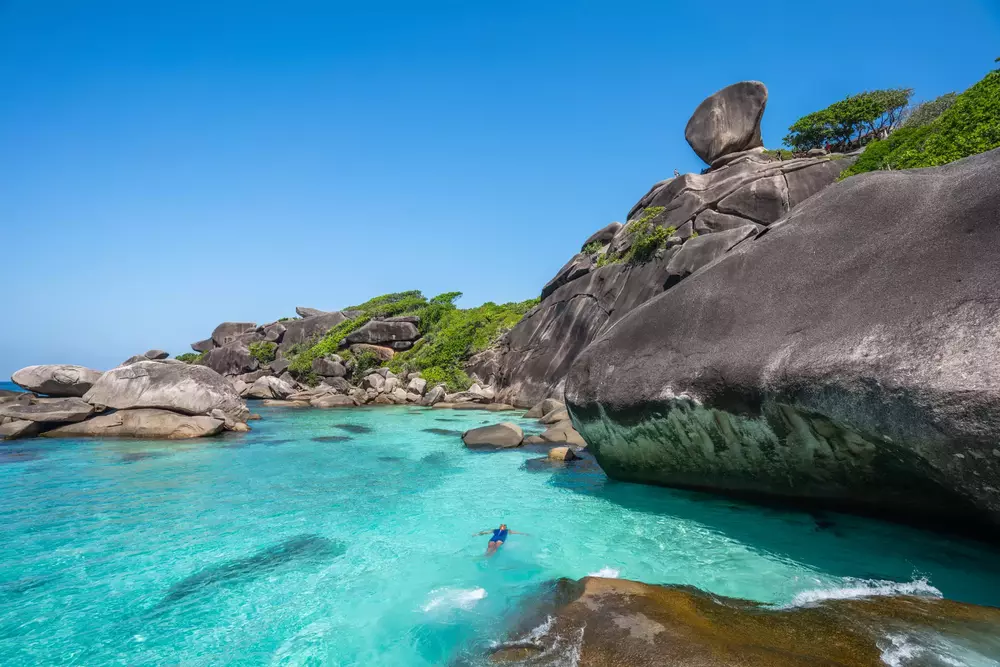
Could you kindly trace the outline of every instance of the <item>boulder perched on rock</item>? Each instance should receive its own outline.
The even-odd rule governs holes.
[[[432,406],[444,400],[446,395],[446,389],[441,385],[436,385],[424,395],[421,401],[421,405],[428,406]]]
[[[286,331],[286,327],[280,322],[275,322],[259,327],[258,328],[257,332],[262,336],[264,341],[277,343],[281,343],[284,335]]]
[[[1000,246],[1000,149],[937,168],[864,174],[839,183],[804,203],[757,241],[742,244],[706,269],[631,312],[577,358],[565,390],[568,407],[601,466],[612,477],[634,481],[782,497],[891,514],[909,519],[1000,523],[1000,327],[1000,279],[994,250]]]
[[[560,401],[551,398],[547,398],[537,403],[525,413],[524,417],[528,419],[538,419],[559,409],[565,408],[565,405]]]
[[[207,352],[216,347],[215,342],[210,338],[204,340],[193,343],[191,345],[192,350],[196,352],[202,353]]]
[[[504,422],[497,424],[476,428],[465,432],[462,437],[464,444],[470,448],[490,447],[495,448],[509,448],[521,446],[523,439],[523,432],[519,426],[510,422]]]
[[[592,244],[596,243],[605,244],[609,243],[622,228],[622,223],[616,221],[609,224],[588,237],[581,247],[581,252]]]
[[[409,381],[406,388],[408,392],[414,393],[421,397],[424,393],[427,384],[426,380],[420,377],[415,377]]]
[[[251,354],[247,345],[239,342],[234,342],[212,349],[204,355],[201,364],[222,375],[239,375],[259,370],[259,361]]]
[[[169,410],[151,409],[117,410],[110,414],[96,416],[86,421],[58,427],[41,434],[47,437],[113,437],[155,439],[183,439],[212,436],[223,430],[224,421],[207,416],[184,415]]]
[[[412,341],[419,338],[419,331],[414,323],[406,319],[401,320],[395,319],[387,319],[385,320],[371,320],[347,336],[344,340],[344,345],[365,344],[379,345],[397,341]]]
[[[279,377],[267,376],[260,378],[255,381],[246,394],[248,398],[271,399],[284,399],[297,392],[295,387]]]
[[[726,87],[707,98],[700,104],[690,119],[685,129],[685,137],[695,153],[707,163],[711,163],[723,155],[744,151],[762,145],[760,126],[767,100],[767,90],[763,83],[752,81],[744,81]]]
[[[84,400],[93,405],[105,406],[121,410],[137,408],[154,408],[165,409],[191,415],[209,414],[213,408],[218,408],[238,422],[244,422],[249,413],[229,381],[205,366],[184,364],[178,365],[147,361],[113,369],[104,373],[84,396]]]
[[[14,383],[29,391],[53,397],[82,397],[101,376],[101,372],[81,366],[60,364],[30,366],[16,371],[11,378]]]
[[[144,356],[152,360],[160,360],[169,358],[169,353],[165,351],[157,349],[152,349],[145,352]]]
[[[320,376],[327,377],[344,377],[347,372],[343,364],[336,360],[323,357],[320,357],[313,360],[311,367],[313,372]]]
[[[324,311],[313,308],[307,307],[297,306],[295,309],[296,312],[300,317],[305,318],[316,317],[324,315],[329,314],[330,311]]]
[[[10,401],[0,404],[0,417],[4,417],[18,421],[28,421],[50,423],[80,422],[95,413],[95,406],[80,398],[74,397],[66,398],[35,398],[24,401]]]
[[[256,329],[256,323],[250,322],[224,322],[216,327],[213,331],[211,337],[216,347],[220,347],[236,341],[242,334],[252,331]]]

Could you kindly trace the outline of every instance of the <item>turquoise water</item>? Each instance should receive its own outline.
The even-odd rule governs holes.
[[[34,440],[0,444],[0,665],[441,665],[472,655],[502,636],[513,614],[550,579],[599,573],[658,583],[690,584],[717,593],[788,605],[867,592],[917,592],[1000,606],[999,552],[973,543],[858,518],[775,511],[718,498],[609,481],[591,464],[557,469],[535,463],[538,451],[474,453],[464,449],[458,434],[467,428],[511,417],[490,413],[397,407],[349,410],[258,409],[263,415],[250,434],[187,442]],[[503,521],[530,536],[513,535],[497,557],[483,559],[486,538],[471,536]]]

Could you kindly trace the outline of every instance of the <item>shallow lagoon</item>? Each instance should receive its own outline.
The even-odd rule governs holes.
[[[690,584],[716,593],[787,605],[864,592],[914,592],[1000,606],[1000,561],[997,550],[958,539],[844,515],[783,512],[704,495],[612,482],[588,462],[559,469],[533,463],[538,451],[469,452],[457,434],[470,427],[511,418],[493,413],[395,407],[349,410],[258,409],[264,417],[250,434],[187,442],[31,440],[0,445],[0,559],[0,663],[7,665],[62,664],[193,665],[440,665],[473,654],[502,637],[511,618],[549,579],[598,573],[658,583]],[[486,538],[471,536],[502,521],[531,536],[513,536],[495,558],[483,559]]]

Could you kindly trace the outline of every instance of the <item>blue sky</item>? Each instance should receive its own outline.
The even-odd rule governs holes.
[[[767,145],[776,146],[792,121],[854,91],[908,85],[923,99],[971,85],[987,72],[1000,52],[1000,4],[993,1],[905,2],[905,10],[848,12],[828,24],[829,3],[716,1],[700,3],[646,2],[186,2],[0,0],[0,234],[5,265],[0,334],[0,377],[31,363],[81,363],[104,369],[152,346],[180,354],[222,320],[268,321],[294,313],[296,304],[334,309],[392,290],[464,291],[463,305],[532,298],[593,230],[622,217],[655,180],[703,166],[683,140],[684,125],[701,98],[742,78],[764,80],[771,93],[762,131]]]

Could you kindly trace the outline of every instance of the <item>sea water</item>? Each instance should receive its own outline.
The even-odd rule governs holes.
[[[462,445],[460,433],[481,424],[513,419],[536,433],[541,427],[516,415],[403,407],[323,410],[253,407],[263,415],[251,432],[195,441],[25,440],[0,444],[0,665],[442,665],[473,657],[502,637],[520,608],[553,578],[595,574],[657,583],[688,584],[715,593],[788,606],[814,603],[825,598],[901,593],[941,596],[982,604],[1000,605],[1000,563],[997,552],[977,543],[854,517],[773,510],[712,496],[609,481],[591,460],[559,468],[538,462],[539,451],[472,452]],[[495,557],[484,558],[487,537],[472,535],[502,523],[517,531]],[[902,664],[913,651],[903,639],[886,638],[886,664]]]

